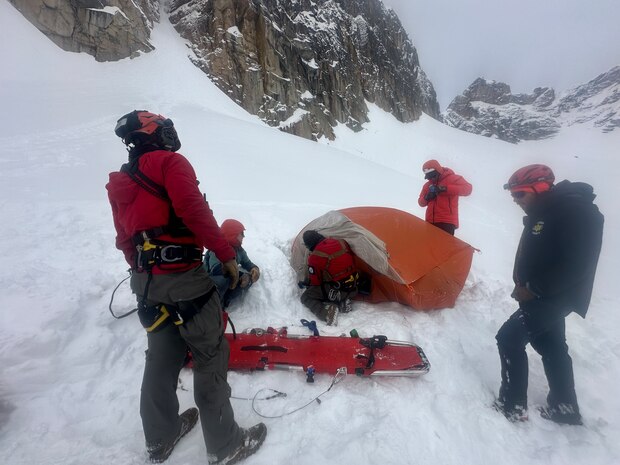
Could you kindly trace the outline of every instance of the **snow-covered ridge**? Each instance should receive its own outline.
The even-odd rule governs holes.
[[[616,66],[607,72],[600,75],[587,83],[565,92],[556,99],[555,91],[550,88],[537,88],[530,94],[512,94],[509,85],[479,78],[467,89],[453,100],[443,117],[448,125],[470,132],[511,142],[542,139],[555,135],[561,128],[577,124],[589,123],[605,132],[610,132],[620,126],[620,66]]]

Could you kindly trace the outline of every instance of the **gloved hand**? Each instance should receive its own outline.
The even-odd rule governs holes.
[[[442,185],[431,184],[429,187],[429,192],[437,194],[444,192],[447,190],[447,187]]]
[[[251,283],[251,278],[249,274],[245,273],[240,273],[239,282],[239,286],[244,289],[248,287]]]
[[[223,263],[223,275],[231,277],[231,283],[229,287],[230,289],[234,289],[237,285],[239,278],[239,274],[238,267],[237,263],[235,259],[230,260]]]
[[[302,281],[298,281],[298,283],[297,284],[300,289],[304,289],[304,288],[308,287],[308,282]]]
[[[427,202],[433,200],[437,197],[437,193],[429,191],[425,196],[424,198]]]
[[[260,275],[260,271],[258,267],[255,267],[250,270],[250,275],[252,282],[253,283],[254,283],[259,279]]]
[[[527,302],[538,297],[524,286],[516,286],[510,296],[519,302]]]

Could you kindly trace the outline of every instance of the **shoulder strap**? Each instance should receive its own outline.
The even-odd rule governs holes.
[[[177,215],[172,206],[170,198],[165,188],[154,181],[143,173],[139,168],[138,161],[142,154],[141,154],[122,165],[120,171],[126,174],[140,187],[152,195],[170,203],[169,224],[137,233],[132,239],[135,244],[140,244],[146,240],[151,240],[163,234],[169,234],[174,237],[192,236],[192,233]]]
[[[132,180],[149,193],[164,200],[169,201],[169,197],[164,187],[158,184],[147,176],[139,169],[138,165],[139,155],[127,163],[122,165],[120,171],[127,174]]]
[[[325,266],[322,272],[322,281],[331,281],[332,277],[329,271],[329,268],[332,260],[348,252],[348,247],[345,241],[337,238],[337,241],[340,245],[341,249],[331,254],[327,254],[327,253],[319,250],[315,250],[310,253],[327,259]]]

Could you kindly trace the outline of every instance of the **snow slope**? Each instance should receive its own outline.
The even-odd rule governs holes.
[[[0,1],[0,128],[0,212],[3,224],[0,308],[0,464],[142,464],[146,462],[138,405],[146,337],[136,318],[115,321],[106,310],[112,289],[125,275],[126,265],[114,245],[114,230],[104,188],[108,172],[118,169],[127,155],[112,131],[117,118],[130,110],[144,108],[173,118],[183,143],[181,151],[193,163],[218,221],[233,217],[246,224],[245,248],[264,273],[259,283],[231,315],[238,328],[288,325],[290,332],[304,332],[298,321],[312,315],[302,307],[288,256],[292,239],[307,222],[331,209],[362,205],[397,207],[423,217],[416,201],[422,182],[421,162],[434,156],[473,182],[475,193],[461,201],[461,227],[456,234],[479,249],[468,282],[454,309],[421,313],[397,304],[357,304],[354,312],[342,316],[336,329],[319,324],[322,334],[339,334],[355,327],[361,335],[385,334],[394,339],[415,341],[423,347],[433,365],[430,373],[418,379],[362,379],[349,376],[316,403],[292,415],[266,420],[269,431],[264,447],[244,464],[346,464],[367,463],[435,465],[620,464],[620,401],[616,394],[620,379],[620,355],[616,260],[620,246],[614,202],[619,196],[617,151],[620,135],[570,127],[554,139],[515,146],[454,130],[426,117],[413,124],[403,124],[373,107],[371,121],[359,135],[339,127],[337,141],[317,144],[270,129],[231,102],[186,59],[187,49],[165,20],[153,33],[156,52],[119,63],[97,63],[89,56],[64,53],[33,28],[7,1]],[[599,196],[598,203],[606,216],[606,234],[593,301],[587,321],[570,315],[567,329],[585,427],[561,427],[531,415],[530,422],[512,425],[489,407],[499,386],[499,364],[493,336],[515,307],[510,298],[512,262],[521,227],[521,213],[500,186],[518,166],[539,160],[554,167],[557,177],[592,182]],[[274,417],[304,404],[328,388],[331,378],[322,374],[312,386],[300,374],[280,372],[228,374],[235,397],[252,397],[263,387],[287,392],[287,398],[256,403],[258,411]],[[206,463],[204,443],[197,427],[179,445],[167,463],[179,465]],[[546,383],[538,355],[530,359],[530,399],[532,406],[545,403]],[[233,399],[236,416],[242,427],[262,421],[246,400]],[[182,409],[193,405],[191,372],[183,371],[179,393]],[[124,285],[114,305],[118,312],[132,308],[133,299]]]

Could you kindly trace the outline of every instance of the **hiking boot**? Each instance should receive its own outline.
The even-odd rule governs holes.
[[[326,324],[329,326],[336,326],[339,312],[339,309],[337,305],[332,303],[324,304],[324,311]]]
[[[239,446],[225,457],[218,460],[216,457],[209,457],[208,462],[209,465],[234,465],[253,454],[257,451],[264,441],[267,433],[267,429],[265,423],[260,423],[250,428],[242,430],[242,438]]]
[[[199,413],[197,407],[188,409],[180,415],[181,425],[179,432],[173,440],[162,444],[147,444],[147,451],[149,455],[149,460],[153,463],[162,463],[169,457],[178,441],[192,429],[197,422],[199,417]]]
[[[555,407],[542,407],[538,408],[541,418],[552,421],[559,424],[578,425],[583,425],[581,416],[577,409],[572,405],[562,403]]]
[[[528,420],[527,408],[521,405],[517,404],[511,407],[506,405],[505,403],[498,399],[493,402],[493,408],[497,411],[504,415],[510,422],[523,422]]]
[[[339,307],[339,311],[343,313],[347,313],[352,311],[352,303],[351,299],[348,298],[340,302]]]

